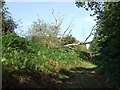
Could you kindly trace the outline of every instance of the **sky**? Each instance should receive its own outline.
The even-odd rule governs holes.
[[[14,20],[18,22],[19,23],[21,27],[21,30],[19,29],[16,30],[16,34],[17,33],[21,36],[25,36],[27,31],[28,31],[28,27],[35,21],[37,21],[38,18],[45,21],[45,22],[50,24],[55,22],[52,13],[52,9],[54,9],[56,15],[60,15],[58,16],[64,15],[64,19],[62,24],[61,27],[61,33],[63,33],[68,26],[71,21],[72,20],[73,20],[72,25],[73,25],[71,34],[78,40],[80,41],[84,41],[90,33],[90,32],[92,28],[95,24],[96,22],[94,21],[95,17],[91,17],[90,14],[94,13],[93,12],[84,10],[83,8],[78,8],[75,4],[75,2],[7,2],[6,4],[9,9],[8,11],[10,12]],[[93,36],[89,38],[88,41],[91,41],[93,37]],[[23,22],[20,24],[19,22],[19,21]]]

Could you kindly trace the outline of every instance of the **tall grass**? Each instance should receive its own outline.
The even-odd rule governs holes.
[[[30,76],[32,76],[28,74],[34,74],[34,71],[41,72],[43,72],[47,74],[55,75],[59,77],[64,77],[59,75],[59,70],[63,68],[70,70],[68,69],[75,66],[79,66],[81,65],[81,61],[78,54],[74,51],[67,48],[54,48],[46,47],[42,45],[35,44],[21,37],[17,36],[13,33],[11,33],[1,37],[3,38],[2,55],[2,60],[3,69],[2,67],[3,75],[3,81],[5,82],[11,80],[10,78],[16,78],[18,82],[22,73],[22,76],[27,75],[26,77]]]

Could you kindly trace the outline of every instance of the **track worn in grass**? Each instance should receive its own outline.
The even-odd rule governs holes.
[[[97,66],[96,66],[89,62],[83,61],[82,64],[83,62],[82,66],[76,67],[74,67],[69,70],[62,69],[60,70],[61,74],[66,75],[66,78],[63,78],[61,83],[58,84],[58,87],[63,88],[109,88],[110,86],[103,80],[101,76],[97,75],[97,73],[96,73],[98,69]]]

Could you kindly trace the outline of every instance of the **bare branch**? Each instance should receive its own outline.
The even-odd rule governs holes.
[[[84,44],[88,39],[93,33],[93,29],[94,30],[96,25],[94,26],[93,27],[89,35],[89,36],[85,39]]]
[[[90,42],[82,43],[75,43],[77,44],[73,43],[75,44],[70,44],[64,45],[64,47],[75,46],[80,45],[89,44],[93,42],[91,40]]]
[[[58,23],[57,19],[54,14],[54,9],[52,9],[52,14],[55,20],[56,25],[57,25],[57,21]]]
[[[90,33],[90,34],[85,40],[83,43],[76,43],[64,45],[64,47],[73,48],[69,46],[74,46],[81,45],[88,44],[92,43],[92,41],[88,42],[86,42],[91,35],[93,34],[93,29],[94,31],[95,27],[94,25]]]
[[[68,34],[69,36],[72,30],[73,29],[71,29]]]
[[[65,34],[69,29],[73,21],[72,19],[68,26],[64,33],[63,32],[63,37]]]
[[[90,33],[90,34],[85,40],[83,43],[75,43],[77,44],[73,43],[75,44],[69,44],[63,46],[66,47],[81,45],[88,44],[92,43],[92,41],[88,42],[86,42],[91,35],[92,35],[93,31],[95,28],[95,27],[94,25]]]
[[[69,30],[72,24],[73,20],[74,19],[72,19],[68,26],[62,35],[61,39],[60,39],[61,41],[68,30]],[[69,32],[69,35],[70,33],[72,30],[72,28]]]
[[[63,20],[63,17],[59,17],[59,16],[56,17],[54,13],[54,9],[52,9],[52,14],[55,20],[55,26],[58,27],[62,24]]]
[[[91,31],[89,36],[85,39],[84,43],[75,43],[77,44],[73,43],[75,44],[68,44],[63,46],[65,47],[69,47],[70,49],[70,46],[74,46],[81,45],[88,44],[92,43],[92,41],[88,42],[86,42],[91,35],[92,35],[92,31],[93,31],[95,27],[94,25]]]
[[[54,28],[54,32],[52,33],[55,33],[59,31],[60,27],[63,22],[63,15],[61,16],[57,15],[57,17],[54,13],[54,10],[52,8],[52,14],[55,20]]]

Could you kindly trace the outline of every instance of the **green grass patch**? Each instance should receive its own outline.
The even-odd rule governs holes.
[[[3,39],[3,44],[2,51],[3,49],[2,56],[2,63],[3,69],[2,67],[3,75],[3,87],[15,87],[13,86],[20,87],[24,87],[28,86],[25,84],[34,83],[28,87],[34,86],[33,87],[39,86],[42,87],[58,87],[56,86],[55,86],[58,81],[62,81],[63,82],[68,80],[74,75],[72,69],[71,71],[72,68],[76,69],[80,67],[85,69],[85,70],[82,70],[81,73],[85,73],[88,71],[84,71],[87,69],[98,67],[87,60],[86,61],[82,58],[75,51],[68,48],[64,48],[60,47],[58,48],[52,47],[48,47],[41,45],[35,44],[23,38],[19,37],[14,34],[10,33],[12,34],[8,34],[2,37]],[[88,82],[90,84],[87,86],[95,86],[92,84],[96,84],[97,83],[91,83],[95,81],[92,81],[92,79],[88,78],[89,76],[84,75],[80,74],[80,76],[77,74],[75,74],[78,78],[80,84],[81,84],[80,87],[88,87],[84,85]],[[73,81],[74,85],[71,85],[70,88],[73,87],[79,87],[79,85],[75,85],[75,81],[74,83]],[[11,82],[13,83],[11,86]],[[88,80],[89,80],[91,81],[87,81]],[[37,86],[36,84],[37,82]]]

